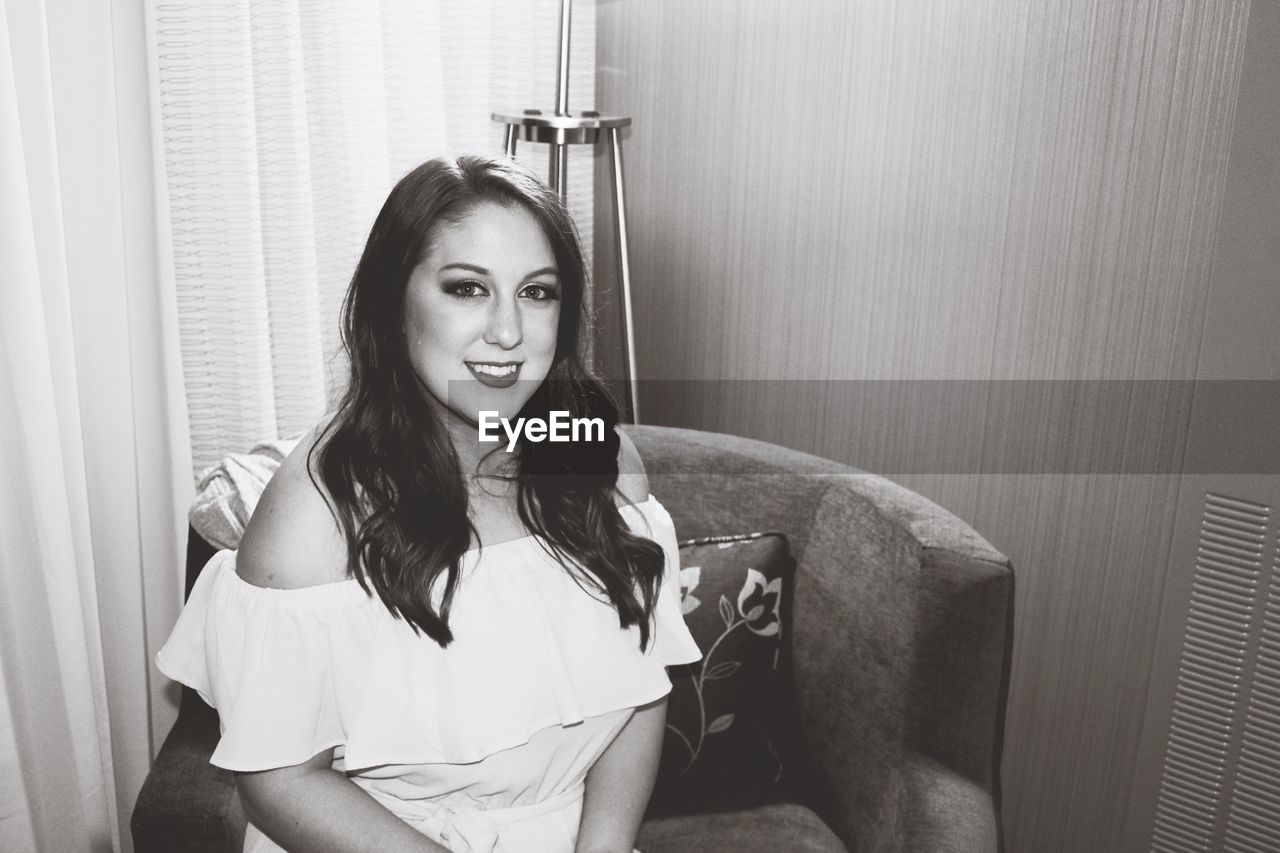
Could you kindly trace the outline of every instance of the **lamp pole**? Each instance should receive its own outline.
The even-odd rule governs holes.
[[[541,109],[526,109],[519,112],[493,112],[490,119],[505,126],[505,153],[514,159],[518,140],[549,144],[549,186],[567,203],[567,167],[569,146],[577,144],[595,145],[603,137],[609,146],[614,208],[614,234],[617,246],[624,333],[626,370],[631,422],[640,423],[640,416],[629,259],[629,245],[626,214],[621,129],[632,124],[629,116],[604,115],[592,109],[573,113],[568,106],[569,64],[572,0],[561,0],[555,107],[549,116]]]

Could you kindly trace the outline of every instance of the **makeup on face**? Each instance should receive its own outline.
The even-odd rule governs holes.
[[[405,295],[404,330],[413,368],[432,398],[448,414],[474,426],[482,409],[514,417],[546,378],[554,361],[559,331],[561,285],[551,245],[535,217],[521,206],[482,203],[454,223],[441,225],[426,256],[411,273]]]
[[[467,365],[475,379],[490,388],[507,388],[515,385],[519,378],[522,362],[473,362],[467,361]]]

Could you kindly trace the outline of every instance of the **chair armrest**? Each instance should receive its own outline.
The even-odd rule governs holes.
[[[178,850],[200,853],[238,853],[242,850],[246,819],[230,772],[208,763],[219,737],[218,715],[189,689],[184,688],[180,713],[140,791],[131,820],[131,829],[136,853],[167,853]]]
[[[834,478],[814,513],[804,552],[799,556],[794,599],[793,661],[802,746],[812,787],[807,793],[812,806],[851,849],[906,850],[917,820],[937,815],[977,803],[965,820],[994,830],[995,842],[972,849],[999,849],[999,765],[1011,646],[1012,574],[1007,561],[965,523],[919,495],[871,474]],[[966,839],[986,836],[949,817],[935,828],[959,846],[934,849],[968,849]],[[931,799],[943,788],[960,792],[941,805]],[[922,777],[920,767],[935,768],[952,776]]]
[[[923,553],[911,690],[908,695],[908,749],[916,760],[948,772],[987,791],[994,807],[997,843],[981,849],[1003,850],[1000,769],[1012,656],[1014,604],[1014,575],[1008,562],[981,561],[946,549],[926,548]]]
[[[905,789],[908,805],[904,815],[903,853],[991,853],[999,848],[998,818],[991,792],[979,784],[932,761],[920,760],[909,762],[905,768]]]
[[[791,658],[805,802],[829,825],[850,850],[897,850],[901,846],[900,825],[904,786],[905,714],[912,659],[920,563],[919,549],[909,532],[889,519],[873,501],[864,499],[839,482],[832,482],[819,502],[806,535],[807,545],[798,556],[793,595]]]

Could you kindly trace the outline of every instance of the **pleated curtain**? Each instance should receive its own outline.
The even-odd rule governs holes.
[[[173,721],[172,691],[154,671],[150,661],[181,604],[181,551],[192,490],[176,318],[154,155],[159,141],[151,111],[147,27],[141,4],[78,4],[6,0],[0,3],[0,849],[8,853],[129,850],[128,819],[159,738]]]
[[[356,2],[264,0],[79,4],[1,0],[0,25],[0,851],[130,851],[129,817],[140,786],[175,715],[177,690],[151,663],[182,605],[183,546],[195,472],[263,439],[292,435],[311,426],[330,404],[346,370],[338,351],[337,310],[373,217],[393,182],[416,164],[438,154],[501,150],[501,129],[489,121],[490,110],[553,105],[559,2]],[[594,5],[574,5],[572,106],[594,107]],[[592,188],[591,151],[570,155],[570,206],[590,252]],[[545,146],[524,145],[520,160],[546,175]]]
[[[386,0],[357,3],[245,0],[233,2],[158,2],[153,9],[158,88],[185,382],[190,415],[193,464],[197,470],[265,439],[295,435],[312,427],[334,401],[346,377],[338,329],[340,304],[374,217],[391,186],[406,172],[432,155],[502,151],[502,128],[490,120],[491,111],[554,107],[560,4],[554,0]],[[570,102],[574,109],[594,108],[595,3],[573,3]],[[589,252],[592,239],[592,152],[584,145],[570,151],[570,207]],[[546,145],[522,144],[517,158],[546,179]]]

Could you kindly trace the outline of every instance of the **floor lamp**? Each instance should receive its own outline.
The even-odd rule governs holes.
[[[540,109],[526,109],[518,113],[492,112],[491,120],[505,125],[505,153],[514,159],[518,139],[549,144],[549,186],[567,201],[567,167],[569,146],[580,144],[596,145],[603,135],[609,144],[614,202],[614,221],[623,309],[626,370],[632,423],[640,423],[629,262],[629,248],[626,218],[622,152],[620,130],[632,123],[628,116],[603,115],[593,109],[570,113],[568,101],[570,27],[572,0],[561,0],[555,109],[550,115]]]

